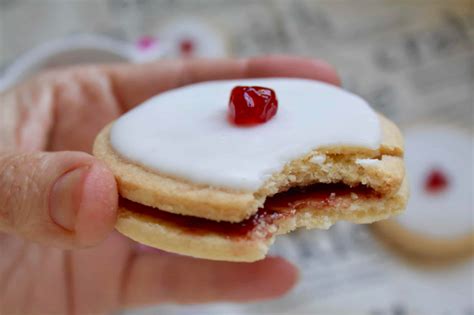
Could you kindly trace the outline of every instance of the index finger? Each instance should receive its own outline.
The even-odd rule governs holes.
[[[153,63],[137,65],[124,65],[106,66],[105,70],[110,76],[115,94],[122,108],[127,110],[141,103],[152,96],[164,91],[185,85],[202,81],[259,77],[297,77],[317,80],[340,86],[340,79],[334,68],[324,61],[308,58],[284,56],[267,56],[244,59],[199,59],[158,61]]]

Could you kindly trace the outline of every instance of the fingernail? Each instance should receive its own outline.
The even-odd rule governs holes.
[[[83,188],[83,184],[85,177],[89,171],[90,167],[89,166],[85,166],[70,171],[64,174],[59,178],[57,180],[52,189],[50,200],[50,215],[52,220],[61,227],[70,231],[74,231],[75,227],[76,217],[81,205],[82,194]]]

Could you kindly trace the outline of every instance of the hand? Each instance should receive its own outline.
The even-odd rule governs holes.
[[[251,77],[278,76],[304,77],[339,84],[335,71],[324,62],[307,59],[286,57],[267,57],[244,60],[214,60],[164,61],[141,65],[115,65],[81,66],[51,71],[36,77],[0,95],[0,314],[61,314],[65,313],[84,314],[109,312],[118,308],[165,302],[192,303],[223,300],[230,301],[246,301],[276,297],[290,289],[297,280],[297,269],[281,258],[270,258],[252,264],[205,261],[149,250],[140,250],[138,245],[113,231],[117,212],[117,187],[113,176],[106,166],[89,154],[95,136],[103,126],[146,99],[165,90],[199,81]]]

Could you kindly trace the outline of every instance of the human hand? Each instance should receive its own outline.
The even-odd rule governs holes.
[[[81,66],[51,71],[36,77],[0,95],[0,314],[53,314],[72,313],[76,314],[105,313],[119,308],[167,302],[190,303],[217,301],[246,301],[276,297],[290,289],[297,280],[297,271],[291,264],[280,258],[270,258],[250,264],[207,261],[142,249],[137,244],[113,232],[117,211],[118,192],[113,175],[104,165],[89,154],[95,136],[104,125],[151,96],[166,90],[198,81],[251,77],[280,76],[304,77],[339,84],[339,80],[334,70],[324,62],[292,57],[262,57],[245,60],[211,60],[163,61],[140,65],[115,65]]]

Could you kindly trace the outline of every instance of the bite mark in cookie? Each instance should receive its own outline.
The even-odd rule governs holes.
[[[121,201],[121,214],[116,228],[126,235],[140,242],[163,249],[202,258],[236,261],[251,261],[263,258],[275,236],[301,227],[314,228],[327,228],[338,220],[367,223],[386,218],[403,210],[407,196],[404,171],[402,139],[397,127],[390,121],[374,112],[367,103],[360,98],[339,88],[311,80],[280,78],[207,82],[178,89],[158,95],[125,115],[102,131],[96,139],[94,154],[109,166],[117,178]],[[231,90],[235,87],[268,87],[272,89],[268,99],[248,99],[246,105],[259,105],[251,109],[251,113],[265,114],[264,121],[243,127],[228,122],[225,103]],[[274,109],[278,97],[278,114],[267,116],[265,111]]]

